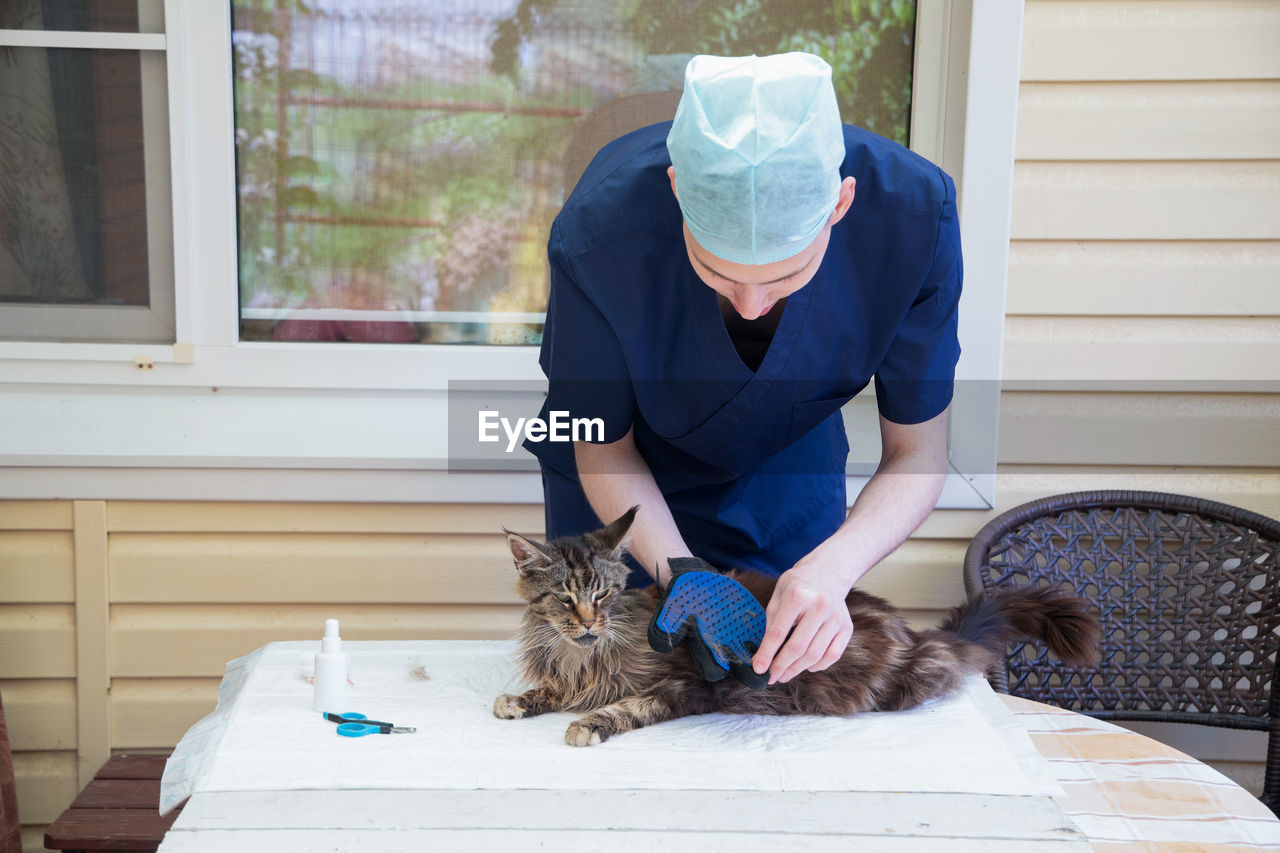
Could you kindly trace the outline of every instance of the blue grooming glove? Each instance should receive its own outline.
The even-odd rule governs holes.
[[[768,685],[769,673],[758,674],[752,669],[751,660],[762,641],[766,625],[765,611],[752,594],[738,582],[718,572],[699,558],[673,558],[669,560],[673,578],[659,603],[648,629],[649,643],[655,651],[667,653],[683,642],[690,648],[696,665],[708,682],[717,682],[729,675],[748,687],[759,688]]]

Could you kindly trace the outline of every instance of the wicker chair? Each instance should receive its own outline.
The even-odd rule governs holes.
[[[1180,722],[1269,731],[1262,801],[1280,816],[1280,554],[1280,522],[1234,506],[1180,495],[1150,492],[1104,491],[1066,494],[1028,503],[1001,514],[979,531],[967,550],[964,566],[965,591],[972,599],[1003,585],[1059,583],[1097,604],[1103,629],[1101,662],[1091,669],[1070,668],[1048,658],[1046,651],[1024,644],[1015,645],[1008,654],[1006,671],[991,673],[995,689],[1105,719]]]

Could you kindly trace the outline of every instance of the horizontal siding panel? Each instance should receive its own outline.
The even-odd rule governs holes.
[[[1142,490],[1185,494],[1242,507],[1275,518],[1280,518],[1280,461],[1275,468],[1195,468],[1187,466],[1053,466],[1000,464],[996,481],[996,507],[991,510],[949,510],[933,512],[914,535],[918,539],[963,539],[967,542],[989,521],[1001,513],[1027,502],[1069,492],[1099,490]]]
[[[111,595],[113,603],[330,603],[359,604],[400,602],[488,604],[517,604],[510,559],[504,542],[472,542],[473,537],[447,537],[448,548],[440,546],[424,557],[421,538],[408,537],[301,535],[289,537],[253,533],[230,536],[172,535],[156,536],[115,534],[111,538]],[[894,556],[906,566],[901,573],[912,575],[919,561],[910,542]],[[922,607],[933,607],[936,598],[926,598]],[[932,542],[920,546],[928,552]]]
[[[226,502],[142,502],[115,501],[108,503],[108,531],[116,532],[316,532],[500,534],[502,527],[532,534],[540,532],[544,523],[542,507],[517,504],[337,504]]]
[[[74,605],[42,604],[0,605],[0,679],[53,678],[73,678],[76,674]]]
[[[216,708],[221,678],[151,679],[113,679],[110,699],[111,717],[111,745],[114,750],[173,748],[191,726]]]
[[[1265,763],[1251,758],[1243,761],[1227,761],[1212,759],[1204,760],[1207,764],[1256,796],[1260,796],[1264,785]],[[1173,747],[1189,755],[1196,755],[1196,749],[1201,747],[1201,743],[1197,743]],[[1238,735],[1246,733],[1232,730],[1216,730],[1215,734],[1220,731],[1224,734],[1231,732],[1233,741],[1237,741]],[[1262,747],[1254,749],[1252,756],[1265,755],[1265,743]],[[1226,751],[1219,748],[1219,744],[1215,743],[1211,749],[1215,751]],[[1196,726],[1184,726],[1181,728],[1201,728]]]
[[[0,501],[0,530],[70,530],[72,526],[72,503],[68,501]]]
[[[1280,159],[1280,80],[1182,83],[1022,83],[1019,90],[1015,157],[1020,160],[1255,160]]]
[[[12,749],[16,751],[37,751],[74,750],[77,742],[75,681],[71,679],[12,680],[0,683],[0,693],[3,697],[4,711]]]
[[[0,601],[15,603],[69,603],[74,601],[74,545],[71,531],[0,531]]]
[[[31,853],[38,853],[47,849],[44,845],[44,835],[48,828],[48,824],[33,824],[23,823],[21,835],[22,850]]]
[[[1280,316],[1280,242],[1224,241],[1172,242],[1154,241],[1012,241],[1010,249],[1006,312],[1011,315]]]
[[[76,753],[72,752],[14,752],[13,759],[20,818],[24,824],[38,823],[43,824],[51,823],[64,811],[77,794],[78,790]]]
[[[523,610],[522,605],[288,605],[118,605],[112,607],[112,677],[157,677],[222,676],[226,662],[275,641],[320,639],[326,618],[338,618],[344,640],[453,640],[504,639],[515,635]]]
[[[1047,464],[1274,466],[1280,464],[1280,395],[1214,395],[1005,392],[1001,404],[999,458],[1001,462]]]
[[[1164,384],[1184,390],[1229,390],[1232,384],[1256,383],[1252,390],[1272,390],[1280,376],[1280,321],[1274,318],[1012,317],[1006,319],[1003,374],[1007,389],[1009,383],[1065,383],[1083,380],[1114,388],[1120,382]]]
[[[918,631],[936,628],[949,613],[950,608],[939,610],[912,610],[898,609],[901,615],[912,629]]]
[[[1220,769],[1219,762],[1228,765],[1246,763],[1257,769],[1258,784],[1255,795],[1261,793],[1262,771],[1265,765],[1257,759],[1266,755],[1268,735],[1266,731],[1225,730],[1217,727],[1146,721],[1126,721],[1116,723],[1204,761],[1212,762],[1216,769]],[[1247,768],[1238,766],[1233,768],[1238,776]]]
[[[299,625],[273,632],[251,621],[258,616],[270,617],[270,607],[244,606],[245,617],[239,619],[220,607],[119,605],[115,610],[112,642],[113,678],[220,677],[227,661],[246,654],[272,641],[307,639],[318,634],[323,617],[340,618],[344,640],[506,639],[516,635],[523,610],[519,605],[505,608],[474,608],[454,606],[431,608],[401,608],[382,614],[379,608],[332,609],[300,614]],[[922,597],[918,585],[889,577],[890,573],[907,573],[903,566],[910,554],[894,556],[858,586],[929,615],[920,617],[924,626],[943,608],[955,605],[954,588]],[[945,575],[963,543],[951,542],[936,548],[931,570],[941,567]]]
[[[896,607],[906,610],[928,611],[945,610],[964,600],[961,568],[966,541],[940,540],[908,540],[857,583],[860,589],[886,599]]]
[[[912,541],[921,541],[939,539],[963,539],[967,541],[982,525],[996,514],[996,510],[934,510],[912,535]],[[1001,497],[1001,488],[997,477],[996,497],[998,502]]]
[[[108,502],[109,527],[113,531],[166,531],[211,532],[264,531],[329,532],[336,529],[334,522],[340,520],[341,527],[349,532],[394,533],[438,532],[410,520],[433,514],[435,507],[461,510],[462,514],[453,520],[460,521],[488,512],[493,520],[513,516],[513,522],[500,521],[499,525],[536,537],[542,536],[542,506],[500,505],[491,508],[484,505],[435,505],[426,509],[409,505],[366,506],[358,505],[235,503],[175,503],[173,514],[164,511],[168,504],[161,502]],[[928,522],[916,535],[933,539]],[[398,519],[384,510],[410,510]],[[946,517],[964,512],[935,513],[933,517]],[[280,618],[289,611],[276,610],[271,618]],[[200,519],[207,516],[208,524],[202,529]],[[463,530],[459,532],[492,532],[482,527],[479,531]],[[520,525],[521,515],[528,526]]]
[[[1280,161],[1222,162],[1021,162],[1015,163],[1011,235],[1016,240],[1245,240],[1272,240],[1280,238]]]
[[[1083,80],[1148,80],[1261,79],[1280,77],[1280,5],[1271,0],[1033,0],[1027,3],[1024,22],[1021,78],[1030,81]]]
[[[109,539],[110,595],[112,602],[281,602],[388,603],[511,603],[515,601],[511,556],[500,533],[486,536],[441,534],[437,535],[285,534],[112,534]]]
[[[1177,465],[1154,467],[1124,466],[1081,466],[1065,468],[1058,466],[1001,464],[997,478],[997,487],[1002,493],[1001,501],[1008,500],[1014,505],[1049,495],[1088,490],[1136,490],[1159,491],[1196,496],[1234,505],[1275,518],[1280,519],[1280,467],[1246,469],[1226,468],[1199,468]]]

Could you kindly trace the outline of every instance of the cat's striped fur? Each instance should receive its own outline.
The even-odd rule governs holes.
[[[914,632],[890,603],[854,588],[846,598],[855,631],[842,658],[826,670],[802,673],[787,682],[752,690],[729,678],[710,685],[699,673],[684,645],[665,655],[650,649],[645,631],[658,599],[655,589],[625,589],[627,569],[622,563],[623,540],[636,512],[634,508],[611,525],[589,534],[543,543],[507,532],[518,573],[517,592],[528,602],[520,633],[520,661],[526,683],[536,686],[519,696],[502,695],[494,703],[494,714],[503,719],[517,719],[556,710],[585,713],[567,728],[566,742],[577,747],[601,742],[611,735],[674,718],[712,712],[781,715],[797,714],[846,715],[865,711],[906,709],[956,690],[968,673],[986,671],[999,662],[1005,646],[1013,638],[1044,641],[1062,661],[1079,665],[1096,659],[1100,626],[1082,601],[1051,589],[1010,589],[955,609],[937,630]],[[730,572],[766,604],[775,579],[748,572]]]

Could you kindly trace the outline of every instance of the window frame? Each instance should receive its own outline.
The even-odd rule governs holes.
[[[175,344],[0,342],[0,400],[19,416],[0,423],[0,498],[42,498],[542,502],[537,472],[448,472],[446,431],[448,383],[503,378],[516,382],[543,381],[535,347],[241,342],[238,337],[239,297],[230,4],[165,0],[166,34],[129,37],[164,40],[168,84],[175,320]],[[952,413],[949,476],[939,507],[984,509],[994,505],[997,425],[1022,17],[1021,3],[945,0],[919,3],[913,83],[912,148],[952,173],[958,188],[966,268],[960,328],[962,350]],[[112,42],[119,34],[47,33],[50,39]],[[849,476],[851,501],[868,478]],[[303,448],[289,443],[290,433],[308,437]],[[279,424],[263,433],[268,417]]]
[[[0,336],[16,328],[21,334],[71,338],[164,341],[174,338],[175,291],[170,228],[172,190],[168,165],[170,150],[168,119],[167,69],[145,61],[141,65],[142,126],[147,228],[148,305],[46,304],[0,303],[4,316],[0,320]],[[0,30],[0,44],[6,47],[93,50],[117,50],[135,52],[143,56],[168,52],[164,33],[83,32],[47,30]],[[158,21],[144,21],[144,26],[155,26]],[[100,330],[110,328],[105,335]]]

